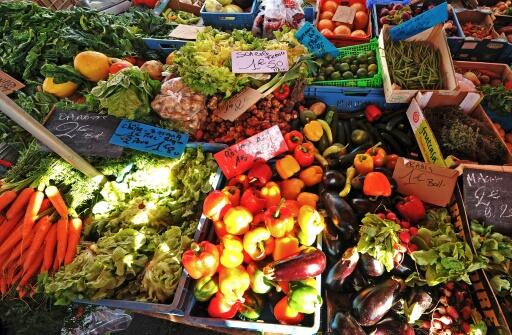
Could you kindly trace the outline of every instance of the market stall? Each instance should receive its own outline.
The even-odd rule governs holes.
[[[512,21],[507,2],[483,3],[410,2],[263,0],[132,1],[129,10],[113,15],[92,8],[127,8],[127,3],[75,3],[65,7],[16,0],[0,2],[0,305],[0,322],[20,334],[40,331],[73,333],[106,332],[110,320],[116,330],[126,328],[132,312],[228,334],[454,334],[511,334],[512,274],[512,44],[508,32]],[[45,319],[64,320],[45,324]]]

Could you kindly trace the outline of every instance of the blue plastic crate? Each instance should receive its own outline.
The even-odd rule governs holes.
[[[255,18],[257,14],[258,10],[258,0],[253,0],[250,12],[238,13],[220,13],[206,12],[204,4],[200,13],[203,20],[204,26],[211,26],[215,28],[228,30],[239,29],[251,29]]]
[[[181,48],[188,41],[169,39],[162,39],[146,38],[142,38],[147,48],[158,51],[166,56],[170,53]]]
[[[509,43],[506,50],[504,51],[503,52],[498,61],[501,63],[510,64],[508,65],[512,64],[512,43]]]
[[[339,87],[317,86],[307,86],[304,94],[306,99],[317,99],[323,102],[341,112],[357,112],[362,110],[369,104],[373,104],[384,110],[395,110],[403,108],[407,108],[408,104],[391,104],[386,102],[383,89],[369,88],[351,88]]]
[[[303,8],[303,9],[306,21],[312,23],[313,25],[316,17],[316,12],[314,7],[310,6],[306,7]]]

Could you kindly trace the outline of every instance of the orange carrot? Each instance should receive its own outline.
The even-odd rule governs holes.
[[[53,224],[50,229],[47,236],[45,243],[44,250],[44,256],[43,263],[41,271],[46,272],[51,269],[54,261],[55,255],[55,249],[57,242],[57,224]]]
[[[58,189],[54,186],[49,186],[45,189],[45,193],[48,198],[54,207],[61,217],[62,218],[68,218],[68,211],[67,206]]]
[[[23,222],[23,226],[22,235],[24,239],[29,234],[33,227],[35,222],[36,217],[41,207],[44,197],[44,193],[40,191],[35,191],[32,195],[27,206]]]
[[[49,199],[48,198],[44,198],[39,211],[38,214],[42,213],[43,212],[51,207],[51,203]]]
[[[59,269],[60,265],[58,261],[58,258],[55,256],[57,255],[55,255],[52,267],[53,271],[57,271]]]
[[[0,228],[1,230],[1,226],[6,220],[5,216],[4,216],[0,214]]]
[[[11,218],[18,213],[23,211],[25,207],[28,203],[33,193],[35,192],[33,188],[26,188],[22,190],[18,196],[14,201],[7,211],[6,214],[7,219]]]
[[[67,265],[72,262],[76,255],[77,251],[77,246],[80,240],[82,229],[82,220],[79,218],[72,218],[69,222],[69,227],[67,247],[65,256],[64,261],[64,265]]]
[[[36,230],[25,259],[23,263],[23,270],[26,272],[34,260],[36,256],[36,252],[38,252],[41,248],[49,230],[51,226],[50,220],[48,216],[44,216],[43,218],[39,220],[36,226]]]
[[[15,217],[12,218],[7,220],[0,228],[0,245],[6,240],[16,227],[19,221],[20,223],[22,219],[22,213],[18,213]]]
[[[22,237],[22,227],[23,226],[19,225],[2,244],[0,247],[0,257],[7,252],[11,251],[21,239]]]
[[[18,261],[21,259],[22,255],[26,254],[26,253],[30,247],[33,234],[31,234],[28,238],[23,240],[18,243],[14,250],[10,255],[8,259],[0,268],[0,272],[5,270],[16,261]]]
[[[42,249],[38,249],[36,253],[36,256],[32,263],[31,262],[29,268],[25,271],[24,272],[23,276],[19,284],[18,283],[18,288],[21,287],[25,286],[28,282],[39,270],[43,261],[44,253]]]
[[[17,197],[17,193],[15,191],[9,190],[0,195],[0,211],[1,211],[9,205]]]
[[[69,223],[67,219],[63,218],[61,218],[57,223],[57,252],[56,257],[59,265],[61,265],[64,261],[67,248],[68,232],[69,228]]]
[[[3,296],[4,295],[7,293],[7,287],[8,287],[7,285],[6,278],[0,277],[0,292]]]

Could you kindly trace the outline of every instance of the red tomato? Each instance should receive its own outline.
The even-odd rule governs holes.
[[[112,64],[109,69],[110,74],[114,74],[125,68],[133,66],[130,62],[122,60]]]

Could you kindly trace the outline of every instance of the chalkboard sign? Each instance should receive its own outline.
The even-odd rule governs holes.
[[[110,139],[121,120],[117,118],[107,115],[102,115],[94,113],[70,110],[71,111],[63,111],[55,109],[50,115],[44,125],[52,133],[79,154],[88,156],[111,157],[118,157],[122,154],[123,148],[118,146],[109,144]],[[44,151],[51,151],[46,146],[41,146]]]
[[[512,173],[500,172],[469,168],[464,168],[463,175],[463,189],[465,209],[469,220],[476,219],[494,226],[496,231],[512,236]]]
[[[152,126],[137,122],[127,120],[123,119],[110,139],[110,143],[140,151],[151,153],[161,156],[173,158],[174,157],[180,157],[184,151],[186,145],[188,141],[188,134],[178,133],[173,131]]]

